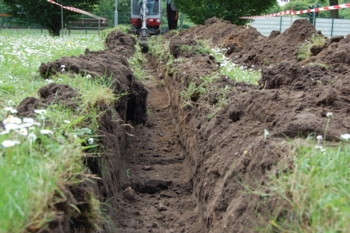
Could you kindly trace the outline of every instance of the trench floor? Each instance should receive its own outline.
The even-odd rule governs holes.
[[[147,62],[143,68],[144,74],[146,78],[143,83],[148,90],[147,109],[148,107],[148,120],[146,124],[134,126],[130,133],[134,136],[129,137],[128,152],[124,166],[125,170],[126,182],[123,186],[122,197],[118,207],[119,217],[117,229],[119,233],[135,233],[154,232],[165,233],[190,232],[188,233],[204,232],[197,213],[197,202],[193,194],[189,163],[188,164],[186,153],[182,148],[180,139],[177,129],[177,123],[172,114],[169,98],[163,80],[159,79],[159,71],[153,66],[151,62]],[[147,54],[145,57],[150,60]]]

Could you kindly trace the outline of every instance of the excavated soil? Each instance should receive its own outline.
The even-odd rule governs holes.
[[[205,23],[177,33],[169,32],[163,36],[164,42],[169,41],[169,50],[173,56],[182,60],[172,64],[170,69],[164,66],[166,61],[158,61],[146,54],[147,61],[143,68],[146,80],[141,83],[135,79],[126,59],[133,55],[136,41],[129,36],[118,32],[111,33],[106,40],[106,50],[94,52],[89,51],[78,57],[65,57],[42,65],[39,70],[43,78],[50,78],[60,72],[75,74],[89,75],[93,78],[110,77],[114,80],[112,87],[115,93],[130,92],[111,107],[101,102],[98,107],[105,112],[99,120],[99,131],[105,153],[100,159],[89,159],[85,162],[89,169],[103,178],[95,184],[82,184],[77,187],[68,187],[65,192],[79,198],[79,203],[86,202],[86,193],[93,192],[101,201],[110,204],[107,213],[114,224],[102,224],[104,232],[170,232],[204,233],[209,232],[255,232],[267,223],[270,214],[281,214],[289,207],[275,198],[262,203],[260,196],[250,195],[242,184],[252,187],[264,186],[269,179],[269,174],[289,150],[285,139],[324,134],[328,111],[333,113],[327,133],[327,143],[338,142],[340,134],[350,133],[350,87],[348,71],[350,62],[349,44],[350,36],[329,38],[324,46],[311,48],[312,56],[306,61],[297,61],[297,49],[315,34],[319,34],[307,20],[297,20],[284,33],[274,32],[268,37],[263,36],[255,28],[238,26],[213,18]],[[232,81],[224,76],[216,80],[202,96],[195,92],[190,98],[192,107],[184,107],[180,95],[192,81],[199,84],[199,77],[207,75],[217,70],[219,65],[212,56],[179,49],[184,45],[195,45],[198,39],[210,40],[212,46],[227,48],[226,56],[238,65],[261,70],[262,77],[257,85]],[[17,107],[21,116],[28,116],[31,109],[58,101],[73,109],[79,102],[78,90],[74,90],[66,85],[50,84],[39,91],[41,99],[27,98]],[[74,202],[74,198],[67,198],[67,202],[57,206],[57,212],[64,211],[64,217],[55,219],[46,232],[90,232],[83,212],[79,216],[68,211],[69,201]],[[219,96],[218,89],[230,89],[225,98],[226,105],[213,115]],[[264,130],[269,130],[269,136],[264,137]],[[59,98],[50,99],[55,93]]]

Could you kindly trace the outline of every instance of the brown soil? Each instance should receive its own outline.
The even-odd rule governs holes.
[[[334,112],[327,133],[327,143],[336,142],[341,133],[349,133],[350,87],[348,71],[350,62],[349,44],[350,36],[329,39],[324,47],[312,48],[312,56],[308,61],[298,62],[295,55],[301,44],[317,33],[307,20],[298,20],[284,33],[273,32],[269,37],[264,37],[255,28],[238,26],[212,18],[204,24],[176,33],[168,32],[162,39],[170,41],[169,50],[176,58],[182,57],[182,61],[172,64],[171,71],[147,55],[148,62],[144,67],[145,76],[151,76],[142,84],[135,79],[125,57],[133,56],[135,39],[121,33],[111,33],[106,41],[106,50],[95,52],[88,51],[80,57],[65,57],[41,66],[40,72],[45,79],[61,71],[61,64],[65,65],[65,71],[74,74],[89,74],[95,78],[102,77],[106,73],[115,80],[114,90],[116,94],[126,90],[131,94],[112,106],[100,103],[99,108],[107,111],[99,120],[105,154],[99,159],[88,159],[86,163],[90,170],[103,177],[94,185],[81,185],[80,190],[92,190],[102,202],[108,202],[111,207],[107,211],[115,227],[107,224],[102,225],[105,232],[216,232],[252,232],[268,223],[269,214],[280,214],[289,207],[274,198],[263,204],[258,196],[248,194],[242,184],[252,187],[264,186],[269,179],[268,174],[288,151],[286,137],[293,138],[323,135],[327,121],[326,112]],[[216,80],[202,96],[195,92],[191,97],[191,107],[183,107],[179,93],[187,88],[192,81],[199,84],[199,78],[217,70],[218,64],[213,57],[179,49],[183,45],[196,45],[196,39],[207,39],[215,46],[228,48],[227,55],[235,63],[261,70],[262,77],[258,85],[238,83],[224,77]],[[57,209],[66,212],[66,217],[49,227],[55,232],[88,232],[88,224],[77,224],[78,219],[85,219],[70,213],[66,206]],[[44,94],[40,100],[26,99],[18,108],[23,115],[38,104],[45,106],[45,99],[51,94]],[[231,90],[224,99],[228,103],[212,117],[221,87]],[[51,83],[46,89],[57,91],[70,88]],[[78,99],[77,94],[69,94],[66,99]],[[68,192],[75,196],[79,193],[71,187]],[[264,139],[264,129],[271,133]]]

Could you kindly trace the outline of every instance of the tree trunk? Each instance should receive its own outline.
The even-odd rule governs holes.
[[[51,25],[47,26],[47,30],[49,31],[50,36],[60,36],[61,25],[59,24],[57,25]]]
[[[338,9],[336,10],[331,10],[330,13],[330,17],[333,18],[339,18],[339,11]],[[329,0],[329,4],[330,6],[337,5],[338,5],[338,0]]]

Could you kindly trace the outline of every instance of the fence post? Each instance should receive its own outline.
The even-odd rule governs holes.
[[[116,0],[115,4],[115,8],[114,21],[114,27],[117,27],[118,25],[118,9],[117,8],[118,0]]]
[[[282,34],[282,16],[280,16],[280,31]]]
[[[334,18],[332,18],[331,32],[331,38],[333,36],[334,22]]]
[[[62,29],[61,27],[62,33],[62,37],[64,37],[64,30],[63,32],[64,28],[63,15],[63,6],[61,6],[61,25]]]
[[[182,30],[183,25],[184,15],[181,11],[180,16],[180,27]]]
[[[98,18],[98,36],[100,36],[100,32],[101,28],[100,23],[100,18]]]

